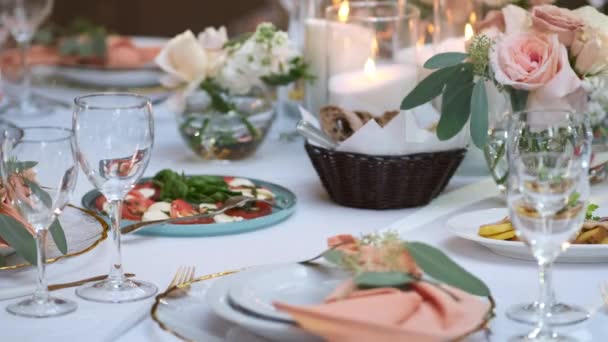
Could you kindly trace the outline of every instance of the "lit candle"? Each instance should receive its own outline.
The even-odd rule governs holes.
[[[329,81],[330,104],[336,105],[349,110],[367,111],[376,116],[382,115],[386,111],[398,110],[403,97],[415,86],[417,79],[416,67],[412,65],[398,64],[384,64],[376,65],[373,59],[369,58],[363,70],[344,72],[331,77]]]

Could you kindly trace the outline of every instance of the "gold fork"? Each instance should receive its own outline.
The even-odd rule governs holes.
[[[177,270],[172,280],[168,286],[166,292],[169,292],[169,297],[177,297],[185,295],[188,291],[190,286],[190,282],[194,279],[195,273],[195,266],[180,266]]]

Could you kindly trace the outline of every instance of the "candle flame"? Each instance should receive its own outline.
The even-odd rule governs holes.
[[[374,79],[376,75],[376,68],[374,60],[372,58],[368,58],[364,66],[364,72],[367,77],[371,79]]]
[[[378,46],[378,42],[376,38],[374,37],[373,41],[372,39],[371,50],[372,56],[376,56],[378,52],[379,48]]]
[[[340,22],[346,22],[348,19],[349,14],[350,10],[348,1],[344,0],[340,5],[338,12],[338,17]]]
[[[470,14],[469,21],[471,24],[475,24],[477,20],[477,16],[475,12],[473,12]]]
[[[469,23],[467,23],[465,27],[464,38],[465,36],[465,41],[467,41],[471,39],[475,34],[472,25]]]

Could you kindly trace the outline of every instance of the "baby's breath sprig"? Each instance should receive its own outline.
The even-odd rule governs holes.
[[[489,78],[488,66],[490,61],[489,59],[489,55],[493,45],[493,40],[485,35],[478,35],[473,38],[469,51],[469,59],[473,66],[473,71],[475,75],[486,78]]]

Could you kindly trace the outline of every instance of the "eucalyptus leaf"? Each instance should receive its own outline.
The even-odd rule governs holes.
[[[437,70],[423,80],[404,98],[401,105],[401,109],[404,110],[415,108],[431,101],[442,93],[446,85],[458,71],[458,66],[454,66]]]
[[[471,98],[474,86],[473,81],[473,66],[468,63],[459,66],[457,72],[453,75],[457,75],[450,79],[443,94],[442,101],[441,116],[437,128],[437,137],[443,141],[450,139],[460,132],[469,119],[471,111]]]
[[[4,256],[0,254],[0,267],[3,267],[7,265],[7,262],[5,257]]]
[[[36,256],[37,258],[35,240],[28,230],[19,222],[14,218],[4,215],[0,215],[0,237],[5,241],[13,248],[15,249],[16,253],[33,265],[37,263]]]
[[[452,260],[444,253],[436,248],[426,244],[417,242],[405,242],[404,245],[419,267],[429,276],[443,283],[460,289],[471,294],[479,296],[489,297],[491,293],[489,289],[481,280],[470,273]]]
[[[451,67],[459,64],[465,60],[469,56],[467,53],[453,52],[446,52],[448,53],[443,53],[435,55],[425,62],[424,68],[429,69],[438,69],[442,68]]]
[[[9,171],[9,173],[17,173],[25,171],[30,169],[36,166],[38,163],[34,161],[27,161],[21,162],[13,160],[12,160],[7,163],[7,167]]]
[[[480,78],[476,83],[473,89],[471,100],[471,116],[470,129],[473,142],[480,149],[484,148],[487,142],[488,132],[488,99],[484,79]]]
[[[355,284],[359,287],[366,288],[389,287],[402,287],[410,284],[418,280],[409,274],[401,272],[364,272],[354,277]]]
[[[26,186],[31,190],[33,195],[42,201],[43,204],[49,209],[52,205],[52,199],[50,195],[45,191],[36,183],[26,178],[22,178]]]
[[[333,264],[338,265],[343,265],[343,257],[344,255],[342,251],[334,249],[330,249],[323,253],[323,258],[327,261]]]
[[[67,254],[68,250],[66,237],[62,226],[58,219],[55,219],[49,228],[52,237],[56,245],[62,254]]]

